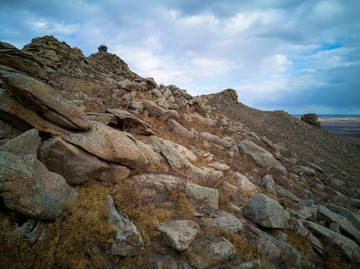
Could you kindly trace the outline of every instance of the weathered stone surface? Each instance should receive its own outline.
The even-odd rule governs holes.
[[[0,50],[0,64],[26,73],[32,76],[37,77],[41,79],[46,79],[47,73],[43,65],[39,59],[34,54],[30,53],[20,50],[8,43],[2,42]]]
[[[356,262],[360,263],[360,248],[355,242],[348,238],[329,229],[325,227],[315,223],[305,220],[301,222],[303,223],[303,225],[308,228],[316,234],[314,235],[318,235],[323,238],[323,240],[330,244],[337,246],[350,260]]]
[[[11,209],[19,212],[24,215],[38,219],[53,220],[67,205],[75,200],[77,193],[67,185],[65,179],[61,176],[51,172],[33,155],[26,155],[18,156],[8,152],[0,151],[0,192],[6,206]]]
[[[239,147],[240,151],[244,154],[248,156],[256,163],[260,166],[267,168],[274,168],[286,173],[286,169],[279,163],[271,153],[249,140],[244,140],[240,142]]]
[[[330,204],[332,203],[327,203],[326,206],[328,208],[332,211],[344,217],[349,220],[356,229],[360,231],[360,216],[354,213],[348,209],[338,205]]]
[[[259,185],[264,188],[265,188],[266,192],[275,196],[277,196],[277,193],[275,189],[276,187],[276,185],[273,179],[272,175],[265,175],[265,176],[259,179]]]
[[[13,139],[9,141],[5,144],[0,147],[0,151],[6,151],[16,155],[23,155],[27,154],[35,156],[37,156],[38,150],[41,144],[41,139],[39,135],[39,131],[36,129],[32,129]]]
[[[145,167],[146,163],[146,159],[137,146],[136,141],[131,135],[125,132],[118,131],[110,127],[97,122],[93,122],[93,126],[91,130],[84,132],[72,132],[67,136],[62,138],[67,141],[104,160],[118,164],[124,165],[132,169],[141,169]]]
[[[264,227],[273,228],[279,228],[288,229],[288,224],[289,214],[277,201],[270,198],[263,194],[259,193],[252,196],[245,206],[244,211],[245,216],[257,224]]]
[[[17,98],[17,100],[34,111],[42,115],[50,121],[60,126],[70,129],[88,130],[92,126],[91,122],[80,108],[71,102],[63,98],[59,95],[49,86],[37,80],[25,75],[1,71],[0,75],[5,84],[7,89]]]
[[[44,133],[49,134],[55,136],[61,136],[61,137],[69,135],[71,132],[57,125],[46,120],[40,116],[35,112],[21,104],[16,100],[4,92],[0,91],[0,117],[12,122],[13,126],[21,130],[27,131],[33,127]]]
[[[122,180],[128,177],[131,171],[126,167],[118,165],[112,165],[100,160],[96,157],[75,146],[68,143],[59,138],[53,138],[44,142],[40,149],[39,154],[40,161],[42,161],[50,171],[54,172],[63,176],[66,180],[68,184],[82,184],[91,179],[95,179],[101,181],[115,181]]]
[[[234,174],[236,181],[237,179],[238,186],[239,188],[248,193],[253,194],[257,193],[257,188],[246,176],[241,174],[237,172],[234,173]]]
[[[287,190],[283,187],[278,185],[276,185],[276,190],[278,197],[288,199],[298,203],[301,201],[296,195],[291,192]]]
[[[150,116],[153,117],[158,118],[164,114],[166,110],[163,108],[157,105],[156,104],[155,102],[148,100],[144,100],[143,103],[143,107],[148,111]]]
[[[203,223],[214,227],[215,228],[219,229],[223,229],[229,232],[233,232],[236,233],[243,229],[243,223],[236,217],[232,214],[224,212],[220,212],[222,213],[214,215],[210,218],[202,218],[201,221]]]
[[[188,220],[175,220],[170,222],[161,223],[157,228],[163,235],[167,244],[171,247],[178,251],[183,251],[187,249],[195,239],[197,234],[200,232],[200,228],[195,222]]]
[[[197,247],[200,249],[200,253],[196,255],[193,259],[193,263],[197,269],[202,269],[214,267],[230,259],[236,254],[236,250],[234,246],[225,238],[221,237],[217,241],[213,241],[205,240],[201,241]]]
[[[218,178],[222,176],[222,173],[211,168],[203,167],[198,167],[192,164],[187,158],[190,156],[188,151],[184,151],[184,147],[172,142],[154,136],[152,143],[158,147],[162,155],[173,169],[181,173],[186,174],[187,177],[193,178],[201,180],[205,179],[208,177]]]
[[[168,172],[168,169],[167,164],[165,160],[161,155],[159,150],[157,147],[148,145],[140,141],[137,141],[137,145],[140,150],[145,157],[147,161],[147,166],[146,164],[145,172]]]
[[[139,119],[135,116],[128,112],[124,110],[118,109],[107,109],[106,112],[113,114],[116,118],[119,126],[121,130],[128,131],[131,133],[142,135],[152,135],[154,134],[147,124],[143,121]]]
[[[328,221],[326,222],[331,223],[333,222],[338,224],[340,229],[343,234],[351,238],[360,245],[360,231],[355,228],[351,223],[351,222],[344,217],[333,212],[326,207],[321,205],[320,205],[318,209],[318,219]]]
[[[195,138],[195,134],[192,132],[188,130],[180,124],[174,120],[173,119],[169,119],[167,123],[170,129],[171,130],[178,134],[180,136],[184,137],[188,139],[193,139]]]
[[[154,174],[150,173],[148,174],[144,174],[133,176],[130,180],[136,181],[141,188],[144,189],[144,193],[148,193],[151,195],[162,195],[166,194],[170,195],[173,191],[180,183],[185,181],[186,179],[177,177],[171,175],[163,174]],[[216,209],[218,208],[219,196],[218,190],[211,188],[198,185],[188,180],[186,182],[186,188],[183,190],[188,197],[200,202],[201,201],[205,205],[211,208]]]
[[[118,123],[115,116],[113,114],[107,113],[98,113],[88,112],[86,114],[91,121],[96,121],[101,123],[105,125],[117,126],[118,124]]]
[[[211,143],[214,143],[219,145],[225,148],[230,148],[236,143],[230,138],[220,138],[217,136],[206,132],[202,132],[201,134],[200,132],[200,137],[205,140]]]
[[[303,115],[301,118],[301,120],[311,125],[316,127],[317,128],[321,129],[321,124],[318,120],[318,116],[314,113],[310,113]]]
[[[297,169],[298,174],[303,175],[310,176],[314,176],[316,175],[315,170],[309,167],[301,166],[300,165]]]
[[[109,220],[115,227],[115,239],[111,247],[111,255],[128,256],[136,256],[140,255],[144,253],[144,243],[142,238],[135,225],[129,220],[127,216],[123,214],[119,214],[114,205],[112,197],[109,195],[107,195],[108,208],[109,212]]]
[[[230,167],[227,165],[223,163],[219,162],[212,162],[214,163],[210,163],[208,166],[213,168],[217,170],[224,171],[230,170]]]

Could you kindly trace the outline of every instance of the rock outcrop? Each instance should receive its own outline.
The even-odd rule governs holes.
[[[322,130],[316,116],[306,114],[301,121],[283,111],[266,112],[247,107],[239,102],[236,90],[228,89],[216,94],[194,97],[174,85],[158,85],[153,78],[143,78],[131,71],[126,63],[114,54],[101,52],[85,57],[78,48],[73,48],[51,36],[37,38],[20,50],[8,43],[0,42],[0,227],[0,268],[10,266],[32,268],[52,267],[121,268],[254,268],[266,266],[277,268],[331,268],[335,262],[339,267],[359,268],[360,264],[360,217],[357,211],[360,207],[359,171],[360,153],[356,143]]]

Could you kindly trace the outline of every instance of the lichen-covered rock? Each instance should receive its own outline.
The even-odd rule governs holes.
[[[158,118],[162,116],[165,112],[166,110],[163,108],[159,106],[154,102],[149,100],[144,100],[143,103],[143,107],[148,111],[150,116],[153,117]]]
[[[152,135],[154,134],[147,124],[143,121],[139,119],[135,116],[128,112],[124,110],[118,109],[107,109],[106,112],[113,114],[116,118],[119,126],[121,130],[128,131],[135,134],[142,135]]]
[[[244,140],[240,142],[239,146],[239,150],[244,154],[248,156],[256,163],[260,166],[267,168],[274,168],[286,173],[286,169],[282,166],[278,160],[276,160],[274,156],[269,152],[263,148],[259,146],[253,142],[249,140]]]
[[[98,122],[93,122],[93,126],[91,130],[84,132],[72,132],[69,136],[62,137],[65,141],[69,142],[102,159],[117,164],[124,165],[132,169],[141,169],[145,167],[146,163],[146,159],[137,146],[135,138],[128,133],[119,131]]]
[[[194,256],[192,262],[195,266],[195,268],[200,269],[211,268],[216,266],[232,258],[236,253],[236,249],[226,238],[220,237],[217,241],[203,240],[198,243],[195,247],[201,251]]]
[[[18,101],[38,113],[44,116],[48,120],[60,126],[71,129],[87,130],[91,128],[92,124],[83,111],[77,106],[71,102],[63,98],[59,95],[49,86],[35,79],[25,75],[2,71],[0,75],[5,84],[7,89],[15,96]]]
[[[288,221],[290,214],[280,205],[278,201],[274,200],[263,194],[259,193],[252,196],[245,206],[244,211],[245,216],[257,224],[269,228],[277,228],[288,229]]]
[[[0,147],[0,151],[6,151],[16,155],[23,155],[27,154],[37,156],[39,147],[40,147],[41,143],[41,139],[39,135],[39,131],[36,129],[32,129],[28,131],[27,131],[19,136],[9,141],[5,144]]]
[[[156,228],[163,234],[163,238],[165,238],[165,242],[171,247],[178,251],[183,251],[187,249],[195,239],[197,234],[200,232],[200,228],[197,224],[192,221],[188,220],[176,220],[162,223]]]
[[[46,166],[51,171],[60,174],[65,178],[68,184],[83,184],[91,179],[95,179],[101,181],[119,181],[128,177],[130,173],[130,169],[126,167],[105,162],[100,160],[96,157],[79,148],[64,141],[60,138],[53,138],[44,142],[41,147],[39,153],[39,158]]]
[[[56,216],[64,210],[67,204],[75,200],[77,193],[69,187],[63,177],[55,173],[50,172],[34,155],[24,155],[20,156],[4,151],[0,151],[0,193],[4,201],[4,204],[9,208],[27,216],[38,219],[50,220],[54,220]]]
[[[111,255],[128,256],[136,256],[140,255],[144,253],[144,243],[142,238],[139,232],[134,224],[129,220],[127,216],[118,212],[114,206],[113,200],[111,196],[107,195],[108,208],[109,212],[109,220],[115,227],[115,239],[111,247]]]
[[[210,218],[202,218],[201,221],[203,223],[211,226],[218,229],[225,230],[229,232],[232,232],[236,233],[243,229],[243,223],[236,217],[232,214],[224,212],[220,212],[222,213],[214,215]]]

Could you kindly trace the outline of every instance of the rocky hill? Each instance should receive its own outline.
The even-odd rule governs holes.
[[[239,103],[236,90],[228,89],[216,94],[194,97],[174,85],[159,85],[151,78],[143,78],[131,71],[126,63],[114,54],[103,52],[84,57],[80,49],[73,48],[51,36],[34,39],[21,50],[5,42],[0,43],[0,268],[238,268],[360,268],[360,190],[358,180],[360,176],[360,149],[358,140],[349,140],[301,121],[282,111],[267,112],[254,109]]]

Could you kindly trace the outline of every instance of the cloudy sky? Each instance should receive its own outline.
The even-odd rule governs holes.
[[[233,88],[237,90],[240,102],[262,110],[284,110],[293,114],[313,112],[320,114],[360,114],[360,0],[354,0],[150,0],[55,0],[0,0],[0,39],[21,48],[35,37],[47,35],[53,35],[58,39],[82,50],[85,56],[95,53],[102,42],[109,46],[109,52],[114,53],[127,62],[133,71],[144,77],[154,77],[157,82],[165,85],[174,84],[194,95],[213,93],[228,88]]]

